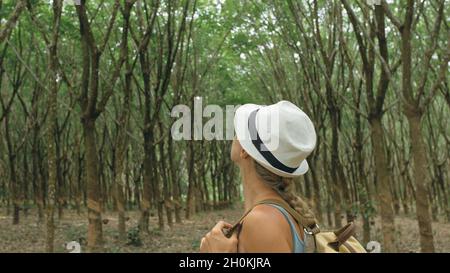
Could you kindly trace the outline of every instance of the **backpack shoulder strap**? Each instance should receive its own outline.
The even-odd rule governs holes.
[[[311,221],[310,220],[306,221],[304,217],[297,211],[290,206],[286,201],[277,199],[267,199],[259,202],[257,203],[260,204],[274,204],[279,206],[285,209],[297,222],[299,224],[303,227],[306,233],[309,234],[314,235],[320,232],[319,226],[317,224],[315,220],[311,223]]]
[[[231,228],[227,230],[223,230],[224,233],[226,237],[230,238],[235,231],[239,234],[242,226],[242,223],[244,219],[252,210],[257,204],[255,204],[255,205],[245,212],[237,222]]]
[[[304,218],[284,200],[272,199],[266,199],[256,203],[256,204],[244,213],[240,219],[236,223],[233,227],[223,232],[226,237],[230,237],[236,230],[239,233],[242,226],[242,223],[244,219],[252,210],[255,207],[262,204],[272,204],[277,205],[285,209],[294,219],[298,223],[303,227],[306,233],[314,235],[320,232],[319,228],[316,222],[308,226]]]

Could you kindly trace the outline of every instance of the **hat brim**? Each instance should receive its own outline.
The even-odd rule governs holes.
[[[237,139],[242,147],[250,156],[264,167],[270,171],[280,176],[285,177],[295,177],[303,175],[309,170],[309,166],[306,159],[302,161],[299,167],[292,173],[288,173],[273,167],[261,154],[256,148],[251,140],[250,135],[248,128],[248,121],[250,114],[254,111],[263,107],[264,106],[253,104],[246,104],[239,107],[236,111],[234,118],[234,126]]]

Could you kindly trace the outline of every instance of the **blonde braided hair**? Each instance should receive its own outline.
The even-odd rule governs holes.
[[[269,186],[277,192],[283,200],[284,200],[293,208],[298,212],[303,219],[306,226],[310,226],[316,223],[315,215],[304,200],[296,194],[294,184],[293,178],[282,177],[270,171],[254,160],[253,159],[254,163],[256,172],[264,182],[265,184]]]

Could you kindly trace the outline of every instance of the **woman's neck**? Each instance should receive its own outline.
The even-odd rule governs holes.
[[[245,212],[251,208],[258,202],[263,200],[268,199],[280,198],[280,196],[269,186],[264,183],[259,177],[255,171],[248,170],[241,168],[241,171],[243,183],[243,188],[244,200]]]

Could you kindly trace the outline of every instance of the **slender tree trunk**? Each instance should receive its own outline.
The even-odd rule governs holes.
[[[422,252],[433,252],[435,251],[433,239],[432,225],[432,221],[428,196],[428,185],[429,181],[427,169],[427,162],[425,146],[420,126],[421,126],[421,114],[407,116],[411,140],[412,156],[414,161],[412,170],[415,178],[416,192],[416,210],[419,227],[420,237],[420,243]]]
[[[172,184],[174,200],[175,218],[176,223],[182,223],[181,216],[181,195],[178,181],[177,180],[179,179],[176,171],[176,167],[174,163],[173,141],[171,137],[168,139],[169,159],[170,171]]]
[[[132,71],[128,58],[128,40],[129,22],[131,9],[132,5],[126,4],[123,13],[124,21],[122,37],[124,53],[126,57],[126,67],[124,93],[124,100],[118,126],[118,134],[116,144],[116,149],[115,164],[114,168],[115,172],[114,191],[115,202],[118,213],[118,223],[119,241],[125,241],[126,237],[126,218],[124,196],[123,192],[126,180],[124,171],[125,167],[124,166],[128,149],[128,139],[127,135],[129,128],[129,123],[131,107],[132,81]]]
[[[124,200],[123,191],[124,180],[123,177],[125,175],[122,168],[116,175],[114,184],[114,188],[116,204],[118,213],[118,224],[119,240],[123,242],[126,238],[126,220]]]
[[[125,182],[124,162],[126,154],[127,146],[125,132],[128,128],[126,120],[122,120],[119,130],[122,131],[119,133],[118,140],[116,146],[117,151],[117,155],[115,159],[115,173],[113,191],[114,191],[115,203],[118,213],[118,224],[119,240],[123,242],[126,238],[126,218],[124,198],[123,190],[126,180]],[[126,119],[128,114],[124,114],[125,117],[121,117]],[[126,104],[123,109],[127,109]]]
[[[413,26],[415,7],[415,1],[408,0],[407,5],[404,24],[399,30],[401,34],[402,46],[401,54],[402,62],[402,92],[404,101],[403,110],[408,120],[412,151],[413,163],[413,175],[415,179],[416,191],[416,212],[419,225],[421,252],[434,252],[434,248],[430,210],[428,196],[428,190],[427,163],[426,152],[421,130],[421,120],[423,113],[423,109],[420,109],[420,98],[416,100],[414,97],[414,90],[412,82],[413,72],[412,53],[412,44]],[[442,2],[440,10],[442,11],[444,7]]]
[[[156,161],[153,165],[154,179],[152,179],[154,200],[156,205],[158,217],[158,228],[161,230],[165,229],[164,228],[164,200],[161,194],[160,185],[160,179],[161,175],[158,172],[158,165]],[[153,154],[153,158],[157,159],[156,158],[155,149],[152,149]]]
[[[98,171],[98,159],[95,132],[96,134],[95,123],[95,119],[84,118],[83,123],[83,128],[85,147],[85,164],[87,188],[88,224],[88,247],[90,251],[95,252],[101,250],[103,242],[102,229],[102,217],[101,213],[102,209],[102,205],[100,201],[100,187]]]
[[[15,2],[17,3],[16,4],[15,8],[8,19],[3,25],[2,23],[2,27],[0,30],[0,44],[2,44],[4,40],[8,38],[11,32],[15,26],[18,19],[19,19],[20,15],[26,7],[26,0],[19,0]]]
[[[62,176],[62,167],[63,163],[61,157],[61,141],[60,132],[58,132],[58,129],[56,125],[55,131],[55,135],[54,137],[56,140],[55,144],[56,148],[56,162],[55,160],[57,172],[56,189],[56,200],[58,211],[58,219],[61,220],[63,219],[64,215],[65,198],[66,184]]]
[[[38,169],[39,160],[37,143],[38,143],[37,131],[35,131],[34,134],[32,148],[32,172],[34,191],[35,202],[37,206],[38,212],[38,220],[40,224],[44,219],[44,208],[43,195],[42,182]]]
[[[321,197],[319,183],[316,170],[316,160],[317,156],[315,155],[314,155],[311,161],[312,165],[312,167],[310,168],[312,180],[313,188],[313,202],[317,219],[321,223],[323,219],[323,215],[321,203]],[[318,151],[315,152],[318,153]]]
[[[152,200],[152,176],[153,168],[152,170],[153,158],[153,149],[152,145],[153,139],[153,134],[150,128],[146,128],[144,131],[144,153],[145,151],[143,166],[144,170],[143,183],[143,194],[142,198],[141,209],[140,230],[147,232],[149,231],[149,222],[150,212]],[[146,121],[144,124],[148,124]]]
[[[188,174],[188,191],[187,198],[186,213],[185,218],[188,219],[194,214],[195,214],[195,188],[194,167],[194,149],[193,145],[194,145],[193,141],[190,141],[188,145],[189,145],[189,153]],[[220,193],[221,191],[219,190],[219,200],[221,200],[220,198],[221,194]]]
[[[170,185],[170,179],[167,174],[166,161],[166,159],[164,151],[164,141],[165,140],[161,139],[159,145],[160,159],[161,173],[160,177],[162,178],[164,201],[164,206],[166,213],[167,221],[170,228],[174,227],[173,226],[173,221],[172,212],[173,210]],[[162,122],[158,122],[159,128],[160,139],[161,138],[163,137],[163,127]]]
[[[384,149],[383,144],[384,143],[383,138],[381,119],[376,118],[371,120],[370,120],[372,132],[371,131],[373,149],[375,160],[376,175],[377,181],[377,186],[379,205],[382,222],[383,238],[383,252],[396,252],[394,214],[392,206],[393,203],[390,189],[389,180],[388,166]]]
[[[46,248],[47,252],[54,252],[54,207],[56,199],[56,188],[58,177],[58,151],[56,135],[57,127],[58,84],[57,80],[58,76],[57,74],[58,60],[57,54],[58,36],[62,7],[62,1],[58,0],[53,0],[53,32],[52,41],[49,47],[49,57],[48,55],[50,78],[50,85],[48,97],[48,107],[49,115],[48,113],[49,122],[47,134],[48,171],[49,175],[48,182],[48,192],[47,196],[48,200],[47,205],[47,233]]]
[[[22,180],[21,187],[22,185],[21,194],[21,198],[23,206],[23,215],[28,218],[29,202],[28,187],[29,175],[29,171],[28,162],[27,157],[28,159],[28,153],[27,146],[24,147],[23,155],[22,164],[23,162],[22,176]]]
[[[333,195],[334,199],[334,222],[335,228],[340,228],[342,225],[342,203],[341,199],[342,195],[342,191],[343,191],[341,178],[337,169],[340,165],[338,149],[338,131],[337,112],[335,108],[330,108],[330,113],[332,121],[332,135],[331,158],[331,163],[333,167],[331,170],[331,177],[333,185],[333,189],[334,193]]]
[[[14,148],[12,142],[10,133],[9,122],[10,116],[6,115],[4,118],[4,122],[6,141],[7,146],[8,150],[9,168],[9,173],[11,198],[13,205],[13,225],[18,225],[20,218],[20,205],[19,192],[20,186],[18,183],[16,172],[16,156],[13,150]]]
[[[367,179],[364,174],[364,168],[363,145],[363,140],[361,124],[361,118],[358,113],[355,114],[356,124],[356,141],[355,145],[357,166],[357,180],[356,185],[359,189],[359,196],[363,222],[363,242],[365,246],[370,240],[370,231],[371,233],[370,221],[369,208],[370,204],[369,189],[366,185],[367,183]]]

